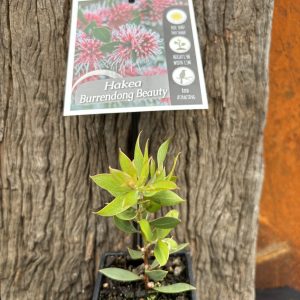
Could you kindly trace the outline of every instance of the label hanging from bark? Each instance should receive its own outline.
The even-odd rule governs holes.
[[[71,32],[66,88],[64,115],[76,115],[144,111],[203,109],[208,109],[206,92],[197,31],[192,0],[136,0],[132,3],[127,0],[73,0]]]

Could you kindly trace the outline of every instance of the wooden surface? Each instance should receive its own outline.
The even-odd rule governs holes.
[[[260,216],[260,232],[258,242],[257,284],[259,288],[286,286],[292,286],[300,291],[300,187],[299,183],[300,179],[300,70],[300,1],[286,0],[279,0],[275,2],[270,61],[270,96],[267,126],[265,132],[265,158],[266,170]]]
[[[35,299],[90,299],[100,254],[108,250],[118,250],[129,242],[106,221],[91,214],[91,210],[109,199],[89,182],[88,175],[103,172],[108,165],[116,166],[116,155],[118,147],[128,150],[132,147],[133,119],[131,114],[63,118],[62,113],[70,11],[70,2],[63,0],[27,1],[5,0],[0,3],[0,90],[1,96],[0,129],[1,200],[0,204],[0,296],[4,300]],[[140,113],[137,127],[144,130],[144,137],[151,137],[153,150],[166,136],[173,136],[173,152],[182,151],[182,156],[177,173],[181,176],[181,194],[189,200],[182,212],[183,224],[177,233],[180,239],[191,243],[199,299],[254,299],[255,250],[258,209],[263,174],[262,151],[262,140],[267,108],[268,86],[268,60],[273,0],[221,1],[196,0],[195,5],[203,55],[210,107],[207,111]]]

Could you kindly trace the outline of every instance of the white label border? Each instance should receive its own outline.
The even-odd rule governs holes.
[[[193,0],[188,0],[194,42],[197,64],[199,75],[199,81],[202,100],[203,104],[191,105],[177,105],[155,106],[128,107],[120,108],[105,108],[99,109],[77,110],[71,110],[72,88],[73,72],[75,56],[75,47],[77,24],[79,2],[88,1],[90,0],[73,0],[72,8],[71,25],[69,45],[68,58],[67,73],[64,103],[64,116],[87,115],[99,114],[122,113],[134,112],[157,111],[187,110],[208,109],[208,104],[206,88],[200,51],[200,47],[196,24]]]

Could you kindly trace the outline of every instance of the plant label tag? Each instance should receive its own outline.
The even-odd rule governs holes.
[[[71,31],[65,98],[64,116],[75,115],[147,111],[200,109],[208,109],[208,104],[193,5],[192,0],[136,0],[132,3],[127,0],[73,0]]]

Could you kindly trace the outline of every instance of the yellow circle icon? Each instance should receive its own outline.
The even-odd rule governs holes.
[[[183,10],[179,9],[171,9],[167,14],[167,20],[172,24],[179,25],[185,23],[187,19],[187,15]]]

